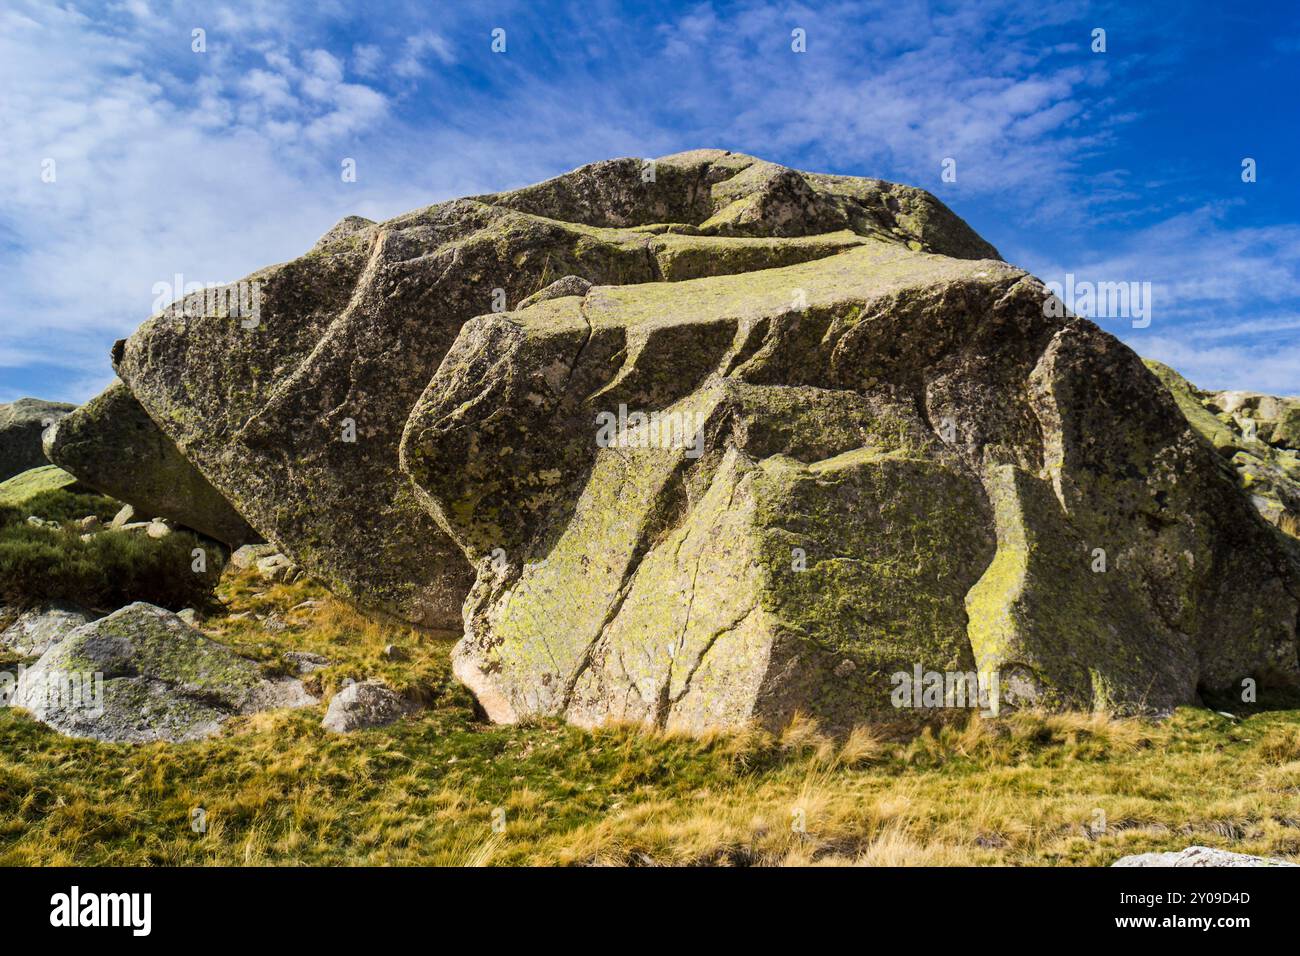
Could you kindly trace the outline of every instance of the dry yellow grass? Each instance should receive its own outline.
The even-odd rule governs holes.
[[[366,619],[309,585],[262,587],[249,576],[231,576],[221,586],[228,611],[202,626],[275,671],[287,649],[312,650],[335,662],[313,679],[324,694],[348,677],[381,676],[431,705],[417,716],[389,727],[338,737],[319,728],[320,711],[270,713],[236,720],[217,739],[189,744],[132,746],[68,740],[15,712],[0,712],[0,864],[287,864],[868,865],[1105,864],[1126,853],[1178,849],[1193,842],[1295,859],[1300,853],[1300,710],[1260,711],[1234,719],[1191,707],[1160,723],[1090,714],[1007,713],[995,719],[954,720],[907,739],[887,739],[866,726],[837,741],[802,717],[776,735],[756,730],[695,736],[618,726],[588,732],[553,722],[498,728],[481,720],[469,695],[448,676],[448,641]],[[206,830],[191,827],[193,809],[205,810]],[[403,648],[404,661],[383,656],[388,643]]]

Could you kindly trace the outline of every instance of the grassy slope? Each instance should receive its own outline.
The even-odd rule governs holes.
[[[1124,854],[1200,843],[1296,858],[1300,853],[1300,710],[1272,711],[1237,721],[1189,708],[1162,723],[1026,714],[946,728],[906,742],[882,742],[863,732],[837,745],[802,723],[776,738],[758,732],[689,739],[618,727],[591,733],[553,723],[495,728],[476,717],[469,696],[449,679],[449,643],[365,620],[310,585],[262,587],[253,576],[229,572],[219,593],[227,609],[203,626],[274,670],[283,669],[282,649],[315,650],[337,662],[311,679],[316,690],[329,693],[345,678],[381,675],[433,706],[399,725],[341,737],[318,728],[322,709],[237,719],[219,739],[190,744],[131,746],[67,740],[14,711],[0,711],[0,864],[479,863],[857,862],[897,864],[1105,864]],[[190,809],[202,806],[209,815],[206,834],[190,830]],[[408,650],[407,661],[388,661],[381,651],[390,642]],[[1100,809],[1107,817],[1105,833],[1089,833]],[[492,828],[495,809],[504,808],[505,832]],[[801,810],[806,832],[794,829]]]

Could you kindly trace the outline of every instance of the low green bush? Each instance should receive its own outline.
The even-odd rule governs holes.
[[[112,610],[137,600],[176,610],[185,607],[203,607],[210,602],[225,558],[219,546],[186,532],[174,532],[158,540],[137,532],[105,531],[83,540],[75,527],[56,528],[31,526],[23,522],[0,527],[0,603],[23,606],[48,601],[68,601],[98,610]],[[197,572],[193,569],[195,548],[204,549],[204,571]]]

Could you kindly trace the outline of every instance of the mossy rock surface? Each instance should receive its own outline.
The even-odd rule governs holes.
[[[996,257],[996,251],[928,193],[876,180],[815,176],[723,150],[699,150],[649,161],[627,158],[597,163],[525,189],[446,202],[378,223],[348,216],[302,257],[249,275],[241,288],[258,291],[259,315],[233,315],[223,294],[195,294],[179,308],[153,317],[115,350],[117,370],[153,420],[241,516],[309,573],[349,599],[431,627],[462,627],[462,605],[473,579],[472,566],[397,467],[398,447],[410,413],[467,321],[495,310],[510,310],[565,276],[604,286],[663,285],[718,274],[760,274],[782,266],[829,257],[867,242],[968,257]]]
[[[1249,678],[1293,685],[1298,678],[1295,626],[1300,580],[1284,546],[1228,478],[1215,451],[1197,438],[1172,397],[1125,346],[1084,319],[1048,317],[1041,283],[1002,262],[936,255],[867,235],[831,255],[747,272],[657,283],[606,285],[467,323],[407,422],[401,458],[424,503],[479,570],[453,665],[492,717],[506,722],[554,714],[585,725],[620,719],[694,730],[758,721],[778,727],[800,711],[836,728],[899,716],[892,694],[899,673],[997,675],[1002,704],[1163,712]],[[601,440],[598,422],[616,414],[641,414],[613,445]],[[665,442],[653,419],[693,423],[687,442]]]
[[[20,508],[25,504],[40,495],[59,491],[79,491],[76,477],[55,465],[47,464],[42,466],[30,469],[13,476],[0,483],[0,507],[11,507]]]
[[[317,703],[297,681],[264,679],[258,666],[208,638],[165,609],[138,602],[75,629],[20,675],[11,705],[30,711],[36,718],[67,735],[119,742],[182,741],[213,736],[230,716],[277,707],[304,707]]]
[[[1197,388],[1173,370],[1153,360],[1146,360],[1147,367],[1165,384],[1194,430],[1228,460],[1236,474],[1238,485],[1263,517],[1294,538],[1300,538],[1300,399],[1245,391],[1208,392]]]

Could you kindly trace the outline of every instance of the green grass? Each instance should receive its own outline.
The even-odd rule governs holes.
[[[136,532],[102,531],[83,541],[77,520],[89,515],[110,520],[121,507],[121,502],[68,484],[72,477],[52,466],[25,472],[0,485],[8,504],[0,505],[0,604],[26,606],[49,601],[67,601],[108,612],[138,599],[176,610],[189,606],[201,607],[211,599],[224,558],[220,547],[187,532],[176,532],[158,540]],[[203,547],[207,571],[199,574],[194,571],[193,549]],[[59,523],[58,527],[28,525],[28,515]]]
[[[205,604],[212,594],[223,559],[220,549],[208,543],[205,547],[193,533],[176,532],[157,540],[136,532],[104,531],[83,541],[74,525],[54,529],[23,524],[0,526],[0,603],[28,605],[49,601],[70,601],[85,607],[108,611],[134,601],[145,601],[175,610]],[[206,573],[194,572],[192,552],[197,548],[205,548]]]
[[[28,470],[0,483],[0,526],[21,523],[29,516],[60,522],[70,521],[94,514],[104,520],[111,519],[121,507],[121,503],[111,498],[92,491],[77,483],[75,477],[52,465]]]
[[[1186,707],[1164,722],[1113,720],[1101,715],[1023,713],[937,727],[909,740],[882,740],[865,729],[836,742],[799,720],[779,736],[755,731],[694,737],[616,727],[590,732],[552,722],[497,728],[481,719],[470,696],[449,676],[449,642],[362,617],[311,584],[266,586],[232,569],[217,590],[222,607],[200,623],[207,632],[278,670],[286,649],[314,650],[335,662],[310,679],[315,691],[330,693],[346,677],[381,676],[430,707],[395,725],[338,737],[318,727],[325,707],[234,719],[218,739],[186,744],[116,745],[66,739],[17,712],[0,711],[0,865],[23,864],[796,864],[858,862],[872,864],[1106,864],[1125,854],[1202,844],[1296,859],[1300,853],[1300,710],[1258,711],[1237,720]],[[191,830],[191,809],[206,810],[207,832]],[[384,658],[387,643],[404,649],[404,661]]]

